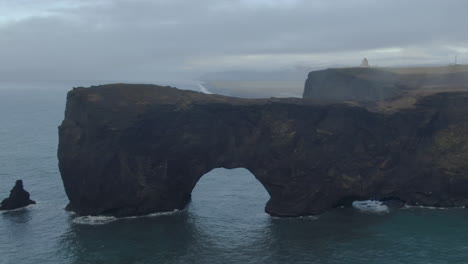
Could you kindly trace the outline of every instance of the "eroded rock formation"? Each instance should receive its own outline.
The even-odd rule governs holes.
[[[400,96],[408,91],[419,90],[450,90],[462,88],[466,90],[468,86],[468,67],[464,66],[449,66],[447,67],[395,68],[370,68],[366,67],[352,68],[332,68],[324,70],[310,72],[306,81],[303,94],[303,98],[309,98],[318,100],[339,101],[374,101],[385,100]]]
[[[25,191],[23,187],[23,183],[22,180],[17,180],[14,187],[13,188],[10,192],[10,193],[9,197],[3,200],[0,204],[0,210],[12,210],[20,208],[25,207],[31,204],[35,204],[36,202],[30,199],[30,195],[29,192]]]
[[[59,129],[59,165],[66,192],[70,201],[68,208],[81,215],[104,215],[127,216],[182,209],[190,199],[192,190],[201,176],[214,168],[232,168],[243,167],[251,171],[271,196],[265,208],[267,213],[277,216],[296,216],[318,214],[358,198],[399,199],[411,205],[444,206],[468,206],[468,92],[440,93],[422,98],[412,107],[388,113],[342,104],[316,104],[307,100],[295,99],[272,99],[250,100],[211,95],[161,86],[116,84],[87,88],[76,88],[68,93],[65,118]]]

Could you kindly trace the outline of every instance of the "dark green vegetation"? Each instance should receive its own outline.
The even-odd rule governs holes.
[[[182,209],[190,199],[191,193],[200,177],[212,169],[220,167],[231,168],[243,167],[251,171],[271,196],[265,208],[269,214],[279,216],[295,216],[317,214],[356,199],[398,199],[412,205],[455,207],[468,205],[468,166],[466,162],[468,143],[468,92],[453,92],[437,93],[421,97],[409,108],[401,108],[392,112],[341,104],[319,104],[310,100],[292,99],[272,99],[250,100],[201,93],[160,86],[116,84],[87,88],[76,88],[68,93],[65,118],[59,129],[59,165],[66,192],[70,201],[68,208],[79,214],[127,216]]]

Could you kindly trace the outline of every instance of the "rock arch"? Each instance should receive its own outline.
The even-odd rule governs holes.
[[[215,168],[200,178],[192,192],[192,199],[189,207],[196,209],[192,212],[196,214],[200,214],[206,217],[211,217],[218,213],[219,209],[223,215],[231,215],[231,217],[237,217],[241,219],[249,216],[243,215],[238,215],[239,211],[243,211],[258,215],[264,208],[266,203],[270,197],[268,193],[263,186],[250,171],[244,168],[236,168],[232,169],[220,168]]]
[[[65,118],[59,129],[59,166],[65,189],[70,201],[68,208],[79,214],[127,216],[182,209],[190,199],[190,194],[200,177],[214,168],[245,168],[252,172],[271,196],[265,208],[267,213],[277,216],[296,216],[318,214],[332,208],[344,197],[356,196],[380,198],[394,196],[413,204],[444,206],[465,206],[468,202],[468,182],[466,168],[462,162],[448,165],[438,158],[445,149],[437,145],[446,134],[464,136],[459,130],[467,126],[453,126],[453,124],[467,124],[468,96],[446,94],[429,97],[416,108],[392,114],[372,112],[364,108],[339,104],[318,105],[301,99],[274,99],[250,100],[178,90],[174,88],[146,85],[128,85],[118,84],[87,88],[76,88],[68,93]]]

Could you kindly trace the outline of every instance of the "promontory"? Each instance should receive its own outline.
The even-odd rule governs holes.
[[[191,193],[201,176],[215,168],[247,168],[269,193],[270,197],[265,209],[271,216],[297,216],[318,214],[357,199],[399,200],[411,205],[450,207],[468,206],[468,91],[440,91],[416,95],[409,101],[392,108],[384,103],[357,103],[286,98],[280,99],[243,99],[202,93],[152,85],[112,84],[85,88],[75,88],[68,93],[64,120],[59,128],[59,167],[69,201],[68,209],[80,215],[98,215],[129,216],[182,209],[190,201]]]

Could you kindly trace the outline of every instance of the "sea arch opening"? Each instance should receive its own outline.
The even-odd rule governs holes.
[[[188,218],[190,222],[193,226],[198,238],[203,239],[203,244],[204,248],[210,248],[213,250],[220,250],[219,245],[223,245],[221,250],[227,250],[230,252],[237,252],[243,248],[254,248],[258,245],[266,244],[269,239],[269,232],[267,231],[271,225],[271,218],[265,211],[265,206],[270,197],[264,186],[260,182],[248,169],[242,168],[227,169],[225,168],[215,168],[202,176],[196,184],[192,192],[192,199],[187,208]]]
[[[192,191],[191,201],[188,207],[188,211],[195,216],[204,218],[217,217],[228,219],[236,219],[238,218],[247,219],[251,216],[267,215],[264,210],[267,202],[270,198],[270,196],[265,188],[260,182],[248,169],[242,168],[235,168],[231,169],[221,168],[215,168],[202,176],[198,181]]]

